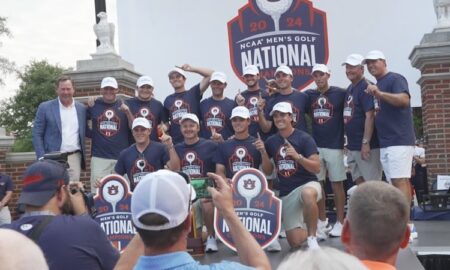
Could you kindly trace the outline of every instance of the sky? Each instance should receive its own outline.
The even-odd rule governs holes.
[[[190,1],[168,0],[134,0],[124,1],[106,0],[109,21],[116,24],[116,48],[124,59],[133,63],[137,72],[149,75],[154,79],[156,86],[156,98],[162,101],[171,90],[167,77],[167,71],[175,65],[186,63],[208,67],[225,72],[230,77],[226,95],[232,97],[239,88],[244,90],[244,86],[232,72],[229,62],[226,24],[248,0],[219,1],[203,0]],[[408,58],[413,48],[420,43],[423,34],[431,32],[436,23],[432,1],[418,0],[384,0],[372,1],[350,0],[341,1],[331,0],[313,0],[314,6],[327,13],[330,57],[328,64],[332,70],[331,84],[345,87],[349,84],[340,65],[348,54],[356,52],[365,55],[370,49],[380,49],[386,54],[389,69],[401,73],[407,78],[412,96],[412,106],[420,106],[420,89],[416,82],[420,76],[419,71],[412,67]],[[1,38],[0,55],[6,57],[22,67],[32,60],[46,59],[52,64],[58,64],[64,67],[76,67],[76,60],[91,59],[90,54],[95,52],[95,35],[92,29],[95,17],[94,0],[19,0],[0,0],[0,16],[8,18],[7,24],[13,35],[11,39]],[[0,88],[0,99],[13,96],[20,82],[12,75],[6,78],[7,85]],[[191,85],[199,81],[198,76],[189,76],[187,84]]]

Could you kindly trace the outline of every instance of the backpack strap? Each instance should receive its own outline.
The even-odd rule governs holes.
[[[51,215],[47,215],[49,216],[44,216],[39,224],[33,229],[31,233],[28,237],[33,240],[37,245],[38,243],[38,241],[43,231],[48,224],[52,221],[55,216]]]

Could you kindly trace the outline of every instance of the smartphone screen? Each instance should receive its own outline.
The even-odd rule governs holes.
[[[199,199],[202,198],[211,198],[211,196],[207,188],[208,186],[213,187],[215,187],[215,183],[213,179],[207,178],[194,178],[192,179],[191,180],[191,184],[195,190],[197,195],[198,200]]]

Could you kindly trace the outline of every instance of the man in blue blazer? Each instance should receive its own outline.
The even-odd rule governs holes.
[[[73,82],[71,78],[67,76],[62,76],[56,83],[57,88],[56,91],[58,98],[44,102],[39,105],[33,125],[32,132],[32,142],[38,159],[42,158],[45,153],[56,151],[68,153],[68,162],[70,167],[68,170],[71,181],[79,181],[81,168],[85,169],[85,146],[84,139],[86,131],[86,109],[84,105],[74,100],[73,97],[75,91]]]

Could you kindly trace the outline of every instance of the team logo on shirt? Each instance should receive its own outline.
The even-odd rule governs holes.
[[[199,160],[197,153],[194,151],[189,151],[184,154],[184,157],[181,161],[181,170],[192,178],[197,178],[202,177],[203,169],[203,162],[200,158]]]
[[[229,166],[233,174],[243,169],[250,168],[254,167],[254,161],[252,156],[250,156],[248,151],[245,146],[240,146],[235,149],[235,150],[233,154],[229,159]]]
[[[291,157],[286,155],[286,147],[287,146],[283,145],[278,149],[275,159],[278,174],[285,177],[289,177],[295,174],[297,170],[297,162]]]
[[[298,0],[249,0],[247,4],[239,9],[238,15],[228,22],[228,35],[231,64],[236,75],[241,79],[243,68],[248,65],[258,65],[261,77],[260,85],[265,85],[264,77],[273,77],[277,66],[284,65],[290,66],[294,74],[293,86],[298,89],[302,89],[312,82],[311,69],[317,63],[328,63],[328,42],[326,13],[313,7],[312,1]]]
[[[133,181],[132,185],[134,188],[147,173],[155,171],[154,167],[149,164],[143,157],[136,159],[131,169],[131,174],[133,178],[132,181]]]
[[[312,109],[314,121],[318,124],[323,124],[325,123],[333,117],[333,105],[329,102],[327,97],[323,95],[321,95],[313,102],[312,107]]]
[[[191,111],[188,103],[181,99],[176,99],[178,100],[175,100],[173,105],[171,106],[170,110],[172,118],[172,122],[179,124],[179,122],[184,114],[188,113]]]
[[[135,118],[139,117],[143,117],[147,119],[148,120],[150,124],[150,128],[153,128],[153,125],[154,117],[149,108],[147,107],[143,107],[138,110],[138,113],[135,114]]]
[[[103,135],[107,137],[111,137],[115,135],[119,132],[120,126],[120,117],[118,117],[113,109],[106,109],[97,119],[98,127],[98,131]]]
[[[209,129],[214,128],[215,128],[217,132],[221,132],[225,125],[225,115],[218,106],[212,106],[206,114],[205,112],[204,120],[205,118],[206,125]]]
[[[345,101],[343,112],[344,124],[346,124],[350,122],[352,118],[354,109],[353,97],[352,95],[348,95],[346,102]]]
[[[257,104],[258,102],[258,98],[257,96],[253,96],[248,99],[246,106],[249,110],[250,114],[250,118],[252,122],[258,122],[259,120]]]

